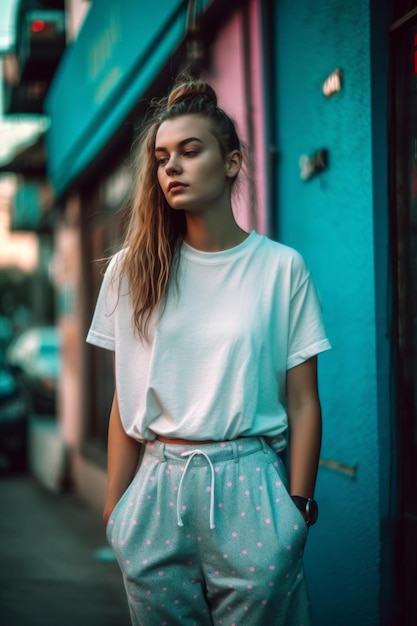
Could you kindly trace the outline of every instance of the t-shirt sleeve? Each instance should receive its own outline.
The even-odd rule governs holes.
[[[300,258],[299,262],[301,266],[295,283],[290,303],[287,369],[297,366],[312,357],[331,348],[324,326],[320,301],[311,275]]]
[[[92,320],[90,328],[87,335],[86,341],[91,344],[113,351],[115,350],[115,325],[116,311],[119,295],[119,279],[117,273],[117,254],[109,264],[104,275]]]

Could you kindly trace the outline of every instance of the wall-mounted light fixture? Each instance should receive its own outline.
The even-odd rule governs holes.
[[[316,152],[310,156],[306,155],[302,155],[299,160],[300,170],[300,178],[305,181],[310,180],[312,177],[328,168],[328,164],[329,158],[327,149],[321,149]]]
[[[343,71],[340,69],[335,69],[327,78],[324,82],[322,90],[324,95],[329,98],[342,90],[342,81]]]

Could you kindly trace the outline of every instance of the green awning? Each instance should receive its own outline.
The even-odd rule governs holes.
[[[47,164],[48,176],[57,195],[62,194],[71,182],[89,165],[110,139],[166,64],[185,36],[187,0],[159,0],[155,2],[142,2],[138,0],[100,0],[93,3],[76,40],[67,47],[49,90],[45,105],[46,113],[52,121],[47,134]],[[199,2],[200,11],[209,4],[210,0]]]

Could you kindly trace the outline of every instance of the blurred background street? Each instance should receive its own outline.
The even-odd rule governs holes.
[[[117,564],[109,558],[103,527],[99,514],[83,503],[72,493],[55,494],[46,490],[27,474],[1,476],[0,486],[0,625],[5,626],[127,626],[131,623],[128,616],[123,585]]]

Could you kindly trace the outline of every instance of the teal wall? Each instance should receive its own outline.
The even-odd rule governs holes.
[[[312,270],[323,302],[325,322],[334,350],[319,357],[320,383],[324,422],[322,458],[354,469],[354,477],[325,466],[320,467],[316,495],[321,508],[320,523],[311,530],[306,552],[306,566],[316,624],[320,626],[382,625],[380,591],[386,584],[382,566],[385,520],[390,503],[387,484],[389,469],[385,447],[389,449],[389,346],[387,342],[387,238],[386,111],[387,49],[382,35],[374,45],[374,33],[388,33],[386,23],[373,24],[372,9],[366,0],[296,0],[279,0],[274,4],[274,61],[277,164],[275,173],[277,189],[276,210],[277,238],[301,251]],[[299,156],[310,154],[321,148],[329,149],[330,165],[328,171],[309,182],[303,182],[299,175]],[[343,90],[328,100],[321,92],[324,80],[336,67],[343,70]],[[377,64],[370,61],[377,54]]]

